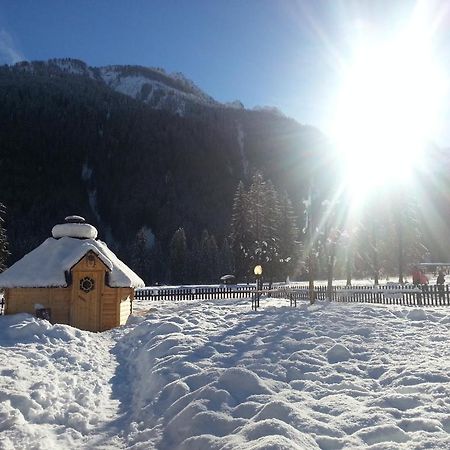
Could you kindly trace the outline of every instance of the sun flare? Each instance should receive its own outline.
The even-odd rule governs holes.
[[[339,96],[334,123],[334,137],[346,170],[346,181],[352,192],[359,195],[376,187],[408,179],[415,167],[420,164],[426,142],[433,134],[438,126],[440,105],[446,86],[446,82],[426,38],[420,32],[409,30],[393,40],[373,43],[365,42],[356,49],[352,62],[347,66]]]

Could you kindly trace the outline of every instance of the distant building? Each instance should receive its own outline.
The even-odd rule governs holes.
[[[97,239],[97,229],[78,216],[68,216],[64,224],[53,226],[52,236],[9,268],[0,274],[0,288],[5,289],[5,314],[24,313],[37,314],[53,322],[66,324],[89,331],[103,331],[124,324],[132,311],[132,303],[134,296],[134,288],[144,286],[144,282],[109,249],[105,243]]]

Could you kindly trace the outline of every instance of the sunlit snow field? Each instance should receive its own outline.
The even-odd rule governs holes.
[[[249,301],[233,300],[164,303],[144,302],[136,305],[136,315],[126,327],[98,334],[76,330],[64,325],[52,325],[25,315],[0,317],[0,449],[39,448],[230,449],[395,449],[450,448],[450,310],[334,303],[302,304],[297,309],[289,308],[287,300],[263,299],[260,311],[251,311]]]

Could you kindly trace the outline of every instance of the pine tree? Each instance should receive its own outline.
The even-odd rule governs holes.
[[[200,257],[198,266],[200,271],[200,277],[201,282],[208,283],[217,282],[220,276],[219,252],[215,237],[209,234],[207,230],[203,230],[200,243]]]
[[[332,291],[334,275],[338,246],[340,242],[340,228],[331,226],[326,233],[325,247],[326,263],[327,287],[327,296],[330,301],[332,297]]]
[[[219,257],[219,252],[215,237],[212,235],[210,235],[207,244],[207,252],[208,274],[208,282],[217,282],[220,276]]]
[[[327,295],[330,300],[331,296],[332,290],[332,285],[338,251],[338,246],[340,242],[341,227],[339,222],[340,214],[338,214],[338,206],[335,200],[323,200],[320,205],[320,220],[317,229],[317,247],[321,269],[327,280]]]
[[[346,278],[346,286],[351,286],[354,273],[355,265],[355,238],[357,234],[357,229],[353,227],[348,223],[346,227],[343,230],[340,236],[340,247],[337,254],[337,267],[339,271],[340,275]]]
[[[197,239],[195,237],[192,241],[191,247],[188,252],[188,258],[187,277],[190,283],[201,283],[201,256],[200,245]]]
[[[356,266],[360,268],[359,276],[369,276],[373,278],[376,285],[378,285],[382,272],[389,273],[391,269],[389,258],[392,253],[392,248],[393,242],[389,242],[392,235],[389,216],[389,205],[379,193],[377,196],[367,199],[364,210],[361,213],[361,217],[355,238],[355,258],[357,262]]]
[[[6,269],[6,262],[9,255],[8,246],[8,242],[5,229],[3,225],[4,224],[5,210],[4,205],[0,203],[0,272]]]
[[[280,238],[279,234],[280,214],[278,195],[273,185],[270,181],[265,181],[261,173],[257,172],[252,178],[252,182],[248,194],[248,217],[250,241],[249,252],[249,257],[250,267],[261,263],[266,277],[271,280],[276,276],[280,258],[279,255],[279,244]]]
[[[392,217],[395,233],[394,235],[396,240],[398,277],[399,283],[403,283],[409,266],[417,264],[427,252],[424,242],[422,228],[419,220],[417,203],[414,197],[403,190],[399,190],[393,198],[391,218]]]
[[[280,274],[283,280],[291,273],[295,266],[298,258],[298,251],[299,245],[298,241],[299,237],[299,231],[297,223],[297,219],[291,202],[286,192],[284,192],[279,201],[280,208],[279,229],[279,246]]]
[[[249,262],[248,264],[250,242],[248,212],[248,198],[243,183],[239,182],[234,198],[231,222],[230,243],[234,257],[236,274],[237,278],[247,277],[249,272]]]
[[[174,234],[170,243],[170,249],[169,264],[172,283],[173,282],[177,284],[182,284],[186,283],[187,279],[186,275],[187,273],[187,247],[186,236],[183,228],[179,228]]]
[[[200,254],[199,252],[200,257],[198,266],[199,270],[199,281],[203,283],[208,283],[210,280],[209,254],[209,241],[210,237],[208,232],[205,228],[202,233],[200,241]]]
[[[237,275],[248,274],[255,265],[262,264],[265,278],[271,281],[278,277],[285,277],[294,265],[296,241],[298,237],[298,232],[295,215],[286,193],[280,203],[280,197],[271,181],[266,181],[261,173],[257,172],[253,177],[249,190],[245,192],[241,182],[235,196],[231,229],[231,242],[235,263]]]
[[[252,183],[249,189],[248,196],[248,206],[247,210],[248,214],[248,227],[250,239],[249,247],[248,258],[252,265],[264,263],[267,250],[267,242],[264,240],[268,233],[266,233],[267,222],[265,220],[265,205],[267,190],[266,183],[261,173],[257,172],[252,179]]]
[[[137,233],[131,247],[131,265],[133,269],[147,284],[151,277],[151,251],[150,246],[147,240],[144,228],[141,228]]]
[[[309,298],[311,303],[314,303],[315,299],[314,282],[317,272],[317,240],[316,211],[317,196],[315,190],[313,181],[310,180],[308,196],[303,202],[304,207],[303,211],[304,225],[302,231],[304,238],[304,258],[307,274],[308,274],[309,292]]]
[[[264,194],[263,205],[264,219],[262,232],[262,236],[265,247],[265,252],[263,261],[265,261],[266,271],[266,278],[271,282],[276,278],[281,276],[281,269],[282,263],[280,251],[281,232],[280,228],[281,222],[281,214],[279,196],[270,179],[266,184],[266,188]]]
[[[232,249],[227,238],[224,238],[219,254],[220,256],[220,269],[221,275],[226,275],[235,273],[234,259]]]
[[[414,197],[399,186],[396,192],[378,192],[371,198],[367,200],[365,206],[354,242],[356,265],[360,270],[359,276],[372,276],[374,281],[377,285],[382,275],[392,275],[397,273],[399,282],[404,282],[409,266],[417,264],[427,251],[424,243],[422,227],[418,215],[418,208]]]
[[[164,252],[159,240],[155,240],[155,244],[151,250],[151,276],[150,280],[151,284],[160,284],[168,280],[168,263],[167,252]]]

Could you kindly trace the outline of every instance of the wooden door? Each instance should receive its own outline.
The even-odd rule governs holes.
[[[82,329],[92,331],[99,331],[99,326],[100,302],[102,285],[103,281],[102,272],[94,271],[89,272],[85,271],[73,272],[73,287],[71,307],[71,316],[70,325]]]

